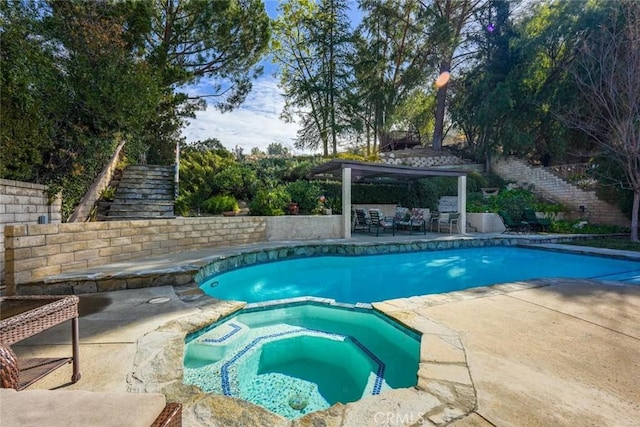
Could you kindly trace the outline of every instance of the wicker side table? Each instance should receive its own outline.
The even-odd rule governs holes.
[[[19,375],[19,382],[17,389],[22,390],[58,368],[68,363],[73,363],[73,372],[71,381],[75,383],[80,379],[79,362],[79,338],[78,305],[79,300],[77,296],[9,296],[0,298],[0,342],[7,346],[23,340],[68,320],[72,320],[72,357],[54,358],[37,358],[18,361]]]

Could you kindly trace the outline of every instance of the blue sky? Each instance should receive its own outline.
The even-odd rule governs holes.
[[[263,151],[271,142],[278,142],[293,150],[294,142],[298,128],[297,123],[286,123],[279,118],[284,106],[284,101],[281,91],[278,87],[278,79],[272,74],[278,69],[266,58],[261,62],[265,69],[264,74],[254,82],[253,89],[243,104],[232,112],[221,113],[212,107],[196,113],[196,118],[191,120],[182,133],[189,142],[211,138],[217,138],[226,148],[232,149],[238,144],[247,155],[253,147],[257,147]],[[265,0],[265,5],[268,15],[272,18],[277,17],[277,9],[279,2],[275,0]],[[192,94],[209,92],[206,87],[212,83],[203,79],[199,84],[187,89]],[[352,7],[357,7],[354,0]]]

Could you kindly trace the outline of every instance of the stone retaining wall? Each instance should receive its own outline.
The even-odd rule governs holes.
[[[11,225],[5,226],[6,250],[6,275],[7,293],[15,293],[17,285],[39,282],[48,276],[66,273],[91,267],[139,258],[212,247],[229,246],[258,242],[266,240],[266,222],[264,217],[208,217],[176,219],[49,224]]]
[[[567,208],[566,214],[568,219],[583,219],[595,224],[609,224],[630,227],[630,219],[623,214],[618,207],[599,199],[594,191],[586,191],[572,184],[561,179],[542,167],[532,167],[522,160],[512,157],[497,157],[492,160],[492,171],[499,175],[504,179],[514,181],[524,187],[531,186],[534,193],[563,205]],[[583,210],[579,209],[582,205]]]
[[[96,178],[91,186],[74,210],[66,222],[82,222],[88,220],[96,201],[100,199],[100,193],[109,186],[114,174],[116,167],[121,156],[122,149],[126,141],[119,142],[119,144],[109,162]]]
[[[61,200],[58,196],[50,205],[47,190],[47,186],[31,183],[10,180],[0,179],[0,283],[4,283],[5,279],[5,242],[4,227],[10,224],[37,224],[40,216],[46,216],[50,223],[61,223]]]
[[[324,216],[312,215],[289,215],[281,216],[265,217],[266,223],[266,241],[298,240],[331,239],[342,238],[343,234],[342,229],[342,215],[328,215]]]
[[[461,159],[453,155],[433,156],[429,157],[425,156],[400,154],[396,154],[392,152],[392,153],[381,154],[381,161],[386,164],[397,165],[405,165],[414,167],[427,168],[439,166],[458,165],[461,163]]]

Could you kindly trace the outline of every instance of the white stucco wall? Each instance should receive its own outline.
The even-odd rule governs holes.
[[[342,215],[287,215],[283,216],[265,217],[266,221],[266,235],[267,241],[294,240],[306,240],[323,239],[342,238]]]
[[[472,227],[476,228],[478,232],[482,233],[497,232],[501,233],[505,231],[505,228],[498,214],[494,213],[467,213],[467,221]]]

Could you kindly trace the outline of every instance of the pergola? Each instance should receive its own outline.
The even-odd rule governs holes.
[[[409,184],[413,181],[428,177],[439,176],[458,177],[457,209],[460,214],[460,233],[466,233],[466,180],[467,172],[463,170],[431,168],[421,168],[399,165],[392,165],[377,163],[369,163],[345,160],[333,160],[313,168],[310,174],[310,179],[326,179],[342,181],[342,206],[343,234],[344,238],[351,238],[351,218],[348,214],[351,210],[351,183],[389,184]]]

